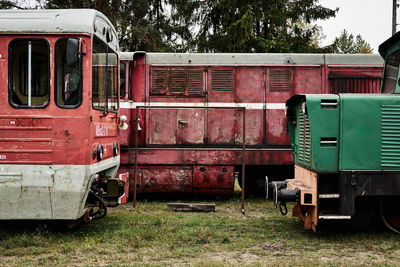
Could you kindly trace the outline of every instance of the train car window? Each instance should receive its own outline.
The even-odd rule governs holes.
[[[124,98],[126,94],[126,63],[121,62],[120,65],[120,98]]]
[[[132,94],[131,86],[132,82],[132,65],[134,64],[130,63],[129,65],[128,76],[128,99],[132,100],[133,99]]]
[[[117,112],[118,110],[118,55],[102,41],[95,36],[93,41],[92,70],[92,104],[94,109],[103,110],[107,112]]]
[[[69,38],[62,38],[56,41],[55,48],[55,101],[56,105],[62,108],[76,108],[81,104],[82,100],[82,75],[81,64],[77,63],[76,66],[68,66],[66,62],[66,57],[67,43]]]
[[[390,94],[395,92],[398,75],[399,70],[400,58],[400,51],[397,51],[387,57],[386,62],[384,74],[384,80],[382,89],[382,93],[386,93]]]
[[[43,39],[15,39],[10,42],[9,49],[9,103],[16,108],[42,108],[48,105],[50,92],[50,80],[49,76],[50,70],[50,52],[49,43]]]

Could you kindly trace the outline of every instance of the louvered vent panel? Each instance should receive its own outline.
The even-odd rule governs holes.
[[[331,93],[379,93],[380,91],[381,78],[334,78],[330,79],[331,87]]]
[[[382,105],[381,108],[381,168],[400,168],[400,105]]]
[[[292,88],[292,71],[288,70],[270,70],[269,75],[269,91],[290,91]]]
[[[203,79],[203,71],[202,69],[194,70],[189,69],[188,72],[188,89],[189,95],[194,94],[202,94],[204,93],[203,84],[204,84]]]
[[[234,70],[212,70],[211,75],[211,90],[216,91],[233,91],[234,89],[235,84],[234,75]]]
[[[298,115],[299,113],[298,123],[299,131],[299,135],[298,158],[299,162],[300,162],[306,165],[309,165],[311,160],[311,140],[309,122],[308,115],[303,113],[300,105]]]
[[[171,69],[170,72],[170,90],[171,94],[185,95],[186,83],[186,78],[185,69]]]
[[[168,80],[167,77],[167,69],[152,69],[152,74],[151,93],[153,95],[166,95],[167,91]]]

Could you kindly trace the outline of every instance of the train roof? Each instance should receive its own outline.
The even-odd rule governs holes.
[[[319,54],[269,53],[146,53],[146,59],[147,63],[152,64],[234,64],[280,64],[307,65],[311,64],[320,65],[325,64],[334,65],[338,64],[359,65],[383,65],[383,60],[381,56],[377,54]],[[132,60],[134,52],[121,52],[120,54],[122,60]]]
[[[105,35],[103,34],[103,30],[106,26],[110,27],[113,35],[113,39],[111,43],[117,51],[118,49],[118,36],[116,31],[112,24],[106,16],[100,12],[92,9],[45,9],[41,10],[0,10],[0,33],[76,33],[94,35],[105,41]]]
[[[400,31],[398,32],[388,39],[381,44],[378,49],[382,57],[386,58],[387,54],[388,53],[390,48],[396,44],[400,43],[399,42],[400,36]]]

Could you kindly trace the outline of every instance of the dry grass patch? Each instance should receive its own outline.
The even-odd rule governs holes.
[[[354,231],[343,229],[326,230],[318,234],[303,230],[302,223],[289,216],[283,217],[273,207],[272,203],[263,199],[251,199],[246,202],[247,212],[244,217],[240,212],[240,201],[237,195],[232,199],[214,201],[201,201],[205,203],[216,203],[216,213],[176,213],[167,211],[166,201],[140,201],[138,209],[131,211],[131,203],[112,209],[106,219],[82,225],[70,231],[61,231],[53,227],[28,223],[2,223],[0,233],[0,245],[1,265],[8,266],[60,265],[65,266],[124,266],[128,265],[169,266],[193,265],[198,266],[255,266],[278,265],[283,266],[336,265],[397,265],[400,261],[400,236],[391,233],[382,228]]]

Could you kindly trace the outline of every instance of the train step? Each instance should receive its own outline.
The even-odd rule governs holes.
[[[319,219],[328,220],[340,220],[351,219],[351,216],[347,215],[330,214],[326,214],[322,215],[319,215],[318,217]]]
[[[341,196],[338,194],[319,194],[319,198],[322,199],[337,199]]]

